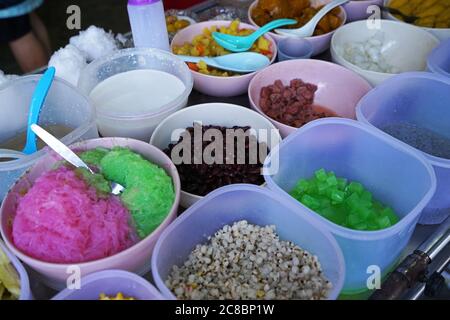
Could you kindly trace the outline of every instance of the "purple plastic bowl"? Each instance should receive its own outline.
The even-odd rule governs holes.
[[[263,226],[268,225],[275,225],[277,233],[282,240],[288,240],[307,250],[318,257],[324,274],[333,286],[327,298],[331,300],[336,299],[342,289],[345,276],[345,267],[343,255],[336,241],[329,232],[304,210],[286,200],[268,189],[252,185],[238,184],[217,189],[193,205],[178,218],[165,230],[156,244],[152,258],[152,273],[156,285],[164,297],[168,299],[175,299],[174,295],[166,285],[165,281],[174,265],[182,265],[196,245],[207,242],[207,238],[226,225],[242,220],[246,220],[250,223]]]
[[[446,76],[450,78],[450,39],[442,41],[439,46],[434,49],[430,54],[427,60],[428,69],[432,72]]]
[[[345,12],[346,10],[347,16],[347,22],[349,22],[366,19],[367,18],[373,14],[373,12],[367,12],[369,6],[373,6],[375,5],[379,7],[383,6],[383,0],[364,0],[362,1],[350,1],[343,5]]]
[[[52,300],[98,300],[101,293],[105,294],[108,296],[115,296],[120,292],[126,297],[131,297],[137,300],[162,300],[163,298],[159,291],[145,279],[133,273],[121,270],[104,270],[106,271],[97,272],[86,276],[81,279],[81,285],[80,289],[65,289],[52,298]]]
[[[21,290],[19,300],[31,300],[33,299],[32,294],[30,287],[29,278],[27,273],[25,269],[19,260],[8,250],[6,246],[3,242],[4,241],[0,240],[0,250],[4,252],[18,273],[20,278],[20,282]]]

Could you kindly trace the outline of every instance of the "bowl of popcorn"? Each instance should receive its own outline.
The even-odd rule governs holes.
[[[292,203],[262,187],[240,184],[221,188],[211,193],[206,197],[192,206],[167,229],[157,243],[152,260],[152,270],[155,283],[165,299],[192,299],[197,300],[214,299],[238,300],[255,299],[261,300],[304,299],[313,300],[336,299],[341,291],[345,275],[345,268],[342,253],[334,238],[309,216]]]

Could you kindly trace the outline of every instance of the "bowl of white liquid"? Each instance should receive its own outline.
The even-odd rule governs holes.
[[[89,64],[82,72],[78,84],[79,90],[89,96],[97,113],[97,124],[100,134],[105,137],[125,137],[137,139],[148,142],[155,127],[168,116],[187,105],[188,98],[193,86],[192,76],[186,64],[171,53],[157,49],[141,48],[131,48],[122,50],[107,56],[98,59]]]

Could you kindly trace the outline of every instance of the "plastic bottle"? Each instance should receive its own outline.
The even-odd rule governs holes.
[[[144,47],[155,48],[170,51],[169,42],[166,24],[163,4],[162,0],[128,0],[128,11],[135,47]]]

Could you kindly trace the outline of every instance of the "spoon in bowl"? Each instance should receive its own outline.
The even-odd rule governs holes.
[[[228,50],[234,52],[242,52],[250,50],[254,43],[256,41],[263,35],[268,32],[279,27],[287,25],[293,25],[297,23],[297,20],[293,19],[278,19],[273,21],[272,21],[261,27],[251,34],[247,36],[235,36],[217,32],[213,32],[212,35],[214,39],[219,45]]]
[[[268,57],[262,54],[257,53],[253,52],[242,52],[240,53],[236,53],[215,57],[198,57],[190,56],[178,55],[179,58],[186,62],[196,63],[200,61],[203,61],[209,66],[224,70],[240,73],[249,73],[257,71],[266,67],[270,65],[270,61]]]
[[[37,152],[36,137],[34,133],[31,129],[31,125],[37,123],[39,118],[40,112],[54,79],[55,74],[56,70],[54,67],[49,67],[40,79],[34,91],[30,104],[28,119],[26,142],[24,149],[21,151],[12,150],[8,149],[0,149],[0,158],[13,160],[15,159],[19,159]]]
[[[91,168],[74,152],[59,140],[55,137],[42,128],[36,124],[31,124],[31,130],[40,138],[52,149],[68,162],[78,168],[84,168],[90,172],[91,174],[95,174]],[[110,182],[112,195],[118,195],[123,192],[125,188],[121,185],[115,182]]]
[[[279,34],[285,36],[306,37],[310,37],[313,35],[317,25],[323,17],[335,8],[349,1],[350,0],[334,0],[327,4],[315,14],[313,18],[307,23],[303,26],[297,29],[276,29],[275,31]]]

